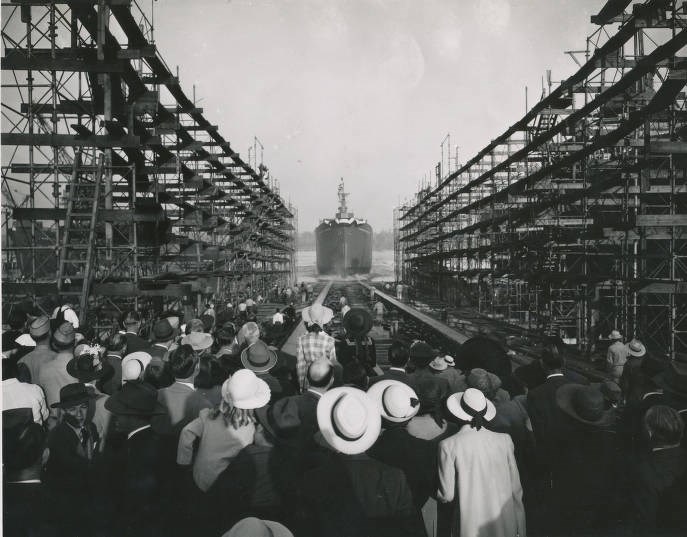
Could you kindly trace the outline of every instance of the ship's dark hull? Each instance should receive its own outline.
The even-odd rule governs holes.
[[[370,272],[372,257],[372,227],[366,223],[338,223],[334,221],[325,221],[315,229],[317,264],[318,273],[322,275],[331,274],[341,275],[366,274]]]

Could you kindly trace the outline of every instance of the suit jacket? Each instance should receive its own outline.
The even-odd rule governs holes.
[[[186,425],[199,416],[200,411],[204,408],[211,408],[211,403],[199,392],[185,385],[175,381],[171,386],[158,390],[158,401],[167,408],[168,414],[163,417],[168,419],[160,421],[161,427],[158,432],[169,434],[173,434],[177,436]]]
[[[570,431],[568,426],[569,422],[566,415],[558,408],[556,401],[556,392],[559,387],[571,382],[563,376],[553,376],[546,379],[544,383],[530,391],[527,396],[527,409],[532,425],[535,438],[537,442],[537,449],[543,458],[541,462],[552,464],[552,458],[560,451],[559,447],[564,442],[565,438]]]
[[[396,380],[405,384],[412,388],[414,390],[416,390],[416,385],[414,380],[407,372],[396,369],[391,369],[391,368],[381,375],[370,378],[370,385],[371,385],[382,380]]]
[[[3,483],[3,534],[8,536],[31,537],[57,537],[60,533],[60,527],[64,520],[63,514],[59,513],[55,506],[52,496],[44,484],[40,483]]]
[[[94,459],[89,460],[78,435],[68,424],[63,421],[52,430],[48,438],[48,446],[50,450],[50,454],[45,473],[46,483],[51,489],[69,494],[88,495],[89,485],[94,465]],[[91,421],[84,425],[89,434],[94,456],[98,451],[99,436],[95,426]]]
[[[421,402],[430,395],[434,398],[443,399],[452,393],[447,378],[436,375],[427,368],[419,368],[409,375],[409,377],[416,387],[415,390]]]
[[[126,332],[125,336],[127,344],[127,354],[140,351],[147,352],[149,353],[151,349],[150,343],[143,338],[131,332]]]

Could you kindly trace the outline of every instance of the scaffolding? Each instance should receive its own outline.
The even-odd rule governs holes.
[[[485,315],[550,335],[557,336],[587,352],[616,328],[628,338],[639,337],[654,354],[672,357],[687,353],[687,119],[684,87],[687,80],[686,3],[656,0],[637,3],[609,0],[591,22],[598,26],[587,39],[584,51],[568,52],[579,67],[574,74],[549,90],[512,126],[434,188],[419,190],[410,206],[398,208],[398,244],[402,280],[451,303],[469,302]]]
[[[229,298],[249,286],[256,292],[294,283],[295,230],[293,210],[270,185],[264,164],[256,159],[253,166],[241,159],[197,105],[181,88],[178,73],[171,72],[156,47],[150,17],[132,0],[10,0],[2,5],[2,271],[3,310],[26,300],[47,310],[57,301],[74,303],[81,318],[99,326],[129,307],[159,311],[162,307],[198,307],[210,297]],[[95,187],[96,195],[84,193]]]

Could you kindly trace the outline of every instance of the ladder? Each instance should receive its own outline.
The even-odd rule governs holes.
[[[101,187],[103,172],[103,153],[99,155],[93,181],[89,181],[81,176],[81,153],[77,152],[68,192],[64,231],[60,252],[57,284],[58,294],[63,297],[79,296],[79,320],[82,324],[85,321],[89,292],[93,274],[96,232]],[[75,280],[81,280],[81,290],[76,290],[73,284]]]

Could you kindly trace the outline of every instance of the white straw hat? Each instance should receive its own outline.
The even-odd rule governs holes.
[[[416,415],[420,407],[420,403],[416,392],[406,384],[393,379],[386,379],[375,383],[367,391],[368,396],[375,402],[383,418],[389,421],[399,423],[407,421]]]
[[[351,387],[339,387],[327,391],[318,402],[317,411],[317,419],[320,430],[324,438],[331,447],[344,454],[357,454],[362,453],[371,447],[377,439],[381,430],[381,415],[374,401],[364,391]]]
[[[269,402],[271,395],[270,389],[267,383],[256,376],[254,372],[248,369],[241,369],[224,382],[221,389],[222,399],[227,403],[239,409],[255,409],[263,407]]]
[[[329,308],[317,303],[303,309],[302,314],[302,319],[307,323],[313,323],[322,327],[330,322],[334,316],[333,310]]]
[[[452,395],[448,398],[446,404],[449,412],[462,421],[471,422],[476,414],[483,414],[485,421],[490,421],[496,416],[496,410],[492,402],[488,400],[480,390],[473,388],[469,388],[464,392],[459,392]]]

